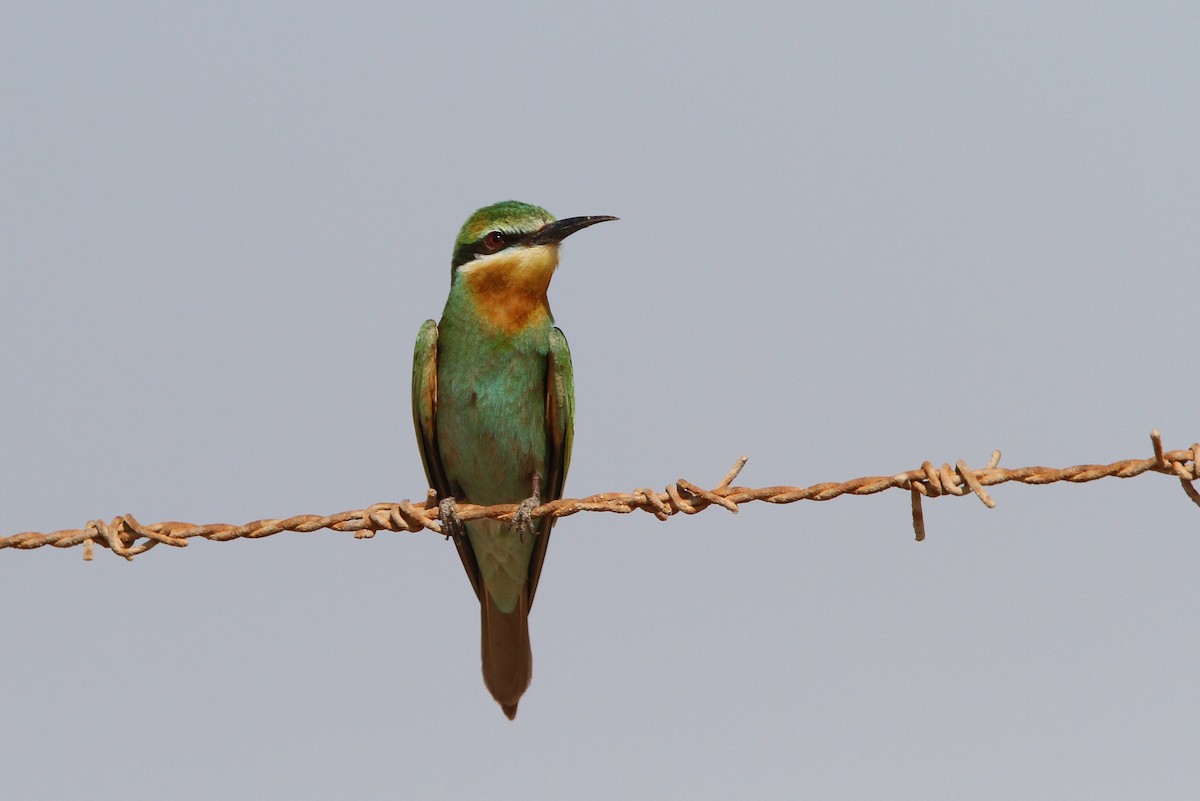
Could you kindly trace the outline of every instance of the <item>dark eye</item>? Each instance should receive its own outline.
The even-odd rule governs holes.
[[[490,252],[494,252],[498,251],[504,247],[506,243],[505,235],[498,231],[492,231],[485,235],[483,242],[486,249]]]

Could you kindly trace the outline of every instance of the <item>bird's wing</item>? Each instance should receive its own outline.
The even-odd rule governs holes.
[[[572,364],[567,341],[561,330],[555,327],[551,330],[547,360],[546,399],[547,471],[542,501],[558,500],[562,497],[565,479],[570,460],[573,436],[574,404],[574,388]],[[531,559],[529,579],[529,601],[532,605],[555,517],[545,517],[540,522],[540,529]]]
[[[436,429],[437,383],[437,353],[438,331],[436,322],[432,319],[426,321],[420,328],[414,350],[412,381],[412,406],[413,418],[419,449],[427,478],[432,488],[436,490],[440,499],[453,497],[453,490],[444,470],[437,442]],[[475,592],[480,597],[481,578],[477,562],[466,536],[455,537],[456,547]]]

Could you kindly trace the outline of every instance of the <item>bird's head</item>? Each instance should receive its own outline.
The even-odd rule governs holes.
[[[558,249],[561,241],[577,231],[597,223],[618,219],[610,216],[584,216],[557,220],[543,208],[518,201],[504,201],[476,210],[464,224],[456,241],[452,262],[452,281],[464,280],[476,294],[530,294],[543,297],[558,263]]]

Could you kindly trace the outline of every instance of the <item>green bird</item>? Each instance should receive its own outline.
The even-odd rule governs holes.
[[[560,241],[579,230],[616,217],[586,216],[557,220],[541,207],[509,200],[476,210],[460,229],[453,252],[450,293],[440,321],[428,320],[422,325],[415,345],[412,386],[414,423],[426,475],[439,496],[443,531],[453,534],[457,550],[482,608],[482,669],[485,685],[510,720],[515,717],[519,700],[531,681],[532,661],[527,618],[538,583],[554,518],[531,519],[530,511],[543,502],[561,498],[573,437],[574,397],[572,366],[566,339],[553,320],[547,298],[548,285],[558,264]],[[460,522],[455,513],[456,501],[484,505],[519,503],[519,509],[512,522],[489,519]]]

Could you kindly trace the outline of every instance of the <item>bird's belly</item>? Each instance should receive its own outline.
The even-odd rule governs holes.
[[[443,365],[439,372],[437,423],[438,444],[448,479],[461,490],[462,499],[476,504],[517,503],[532,495],[532,474],[546,475],[545,390],[545,356],[537,354],[511,354],[505,358],[466,369],[454,369],[454,365]]]

